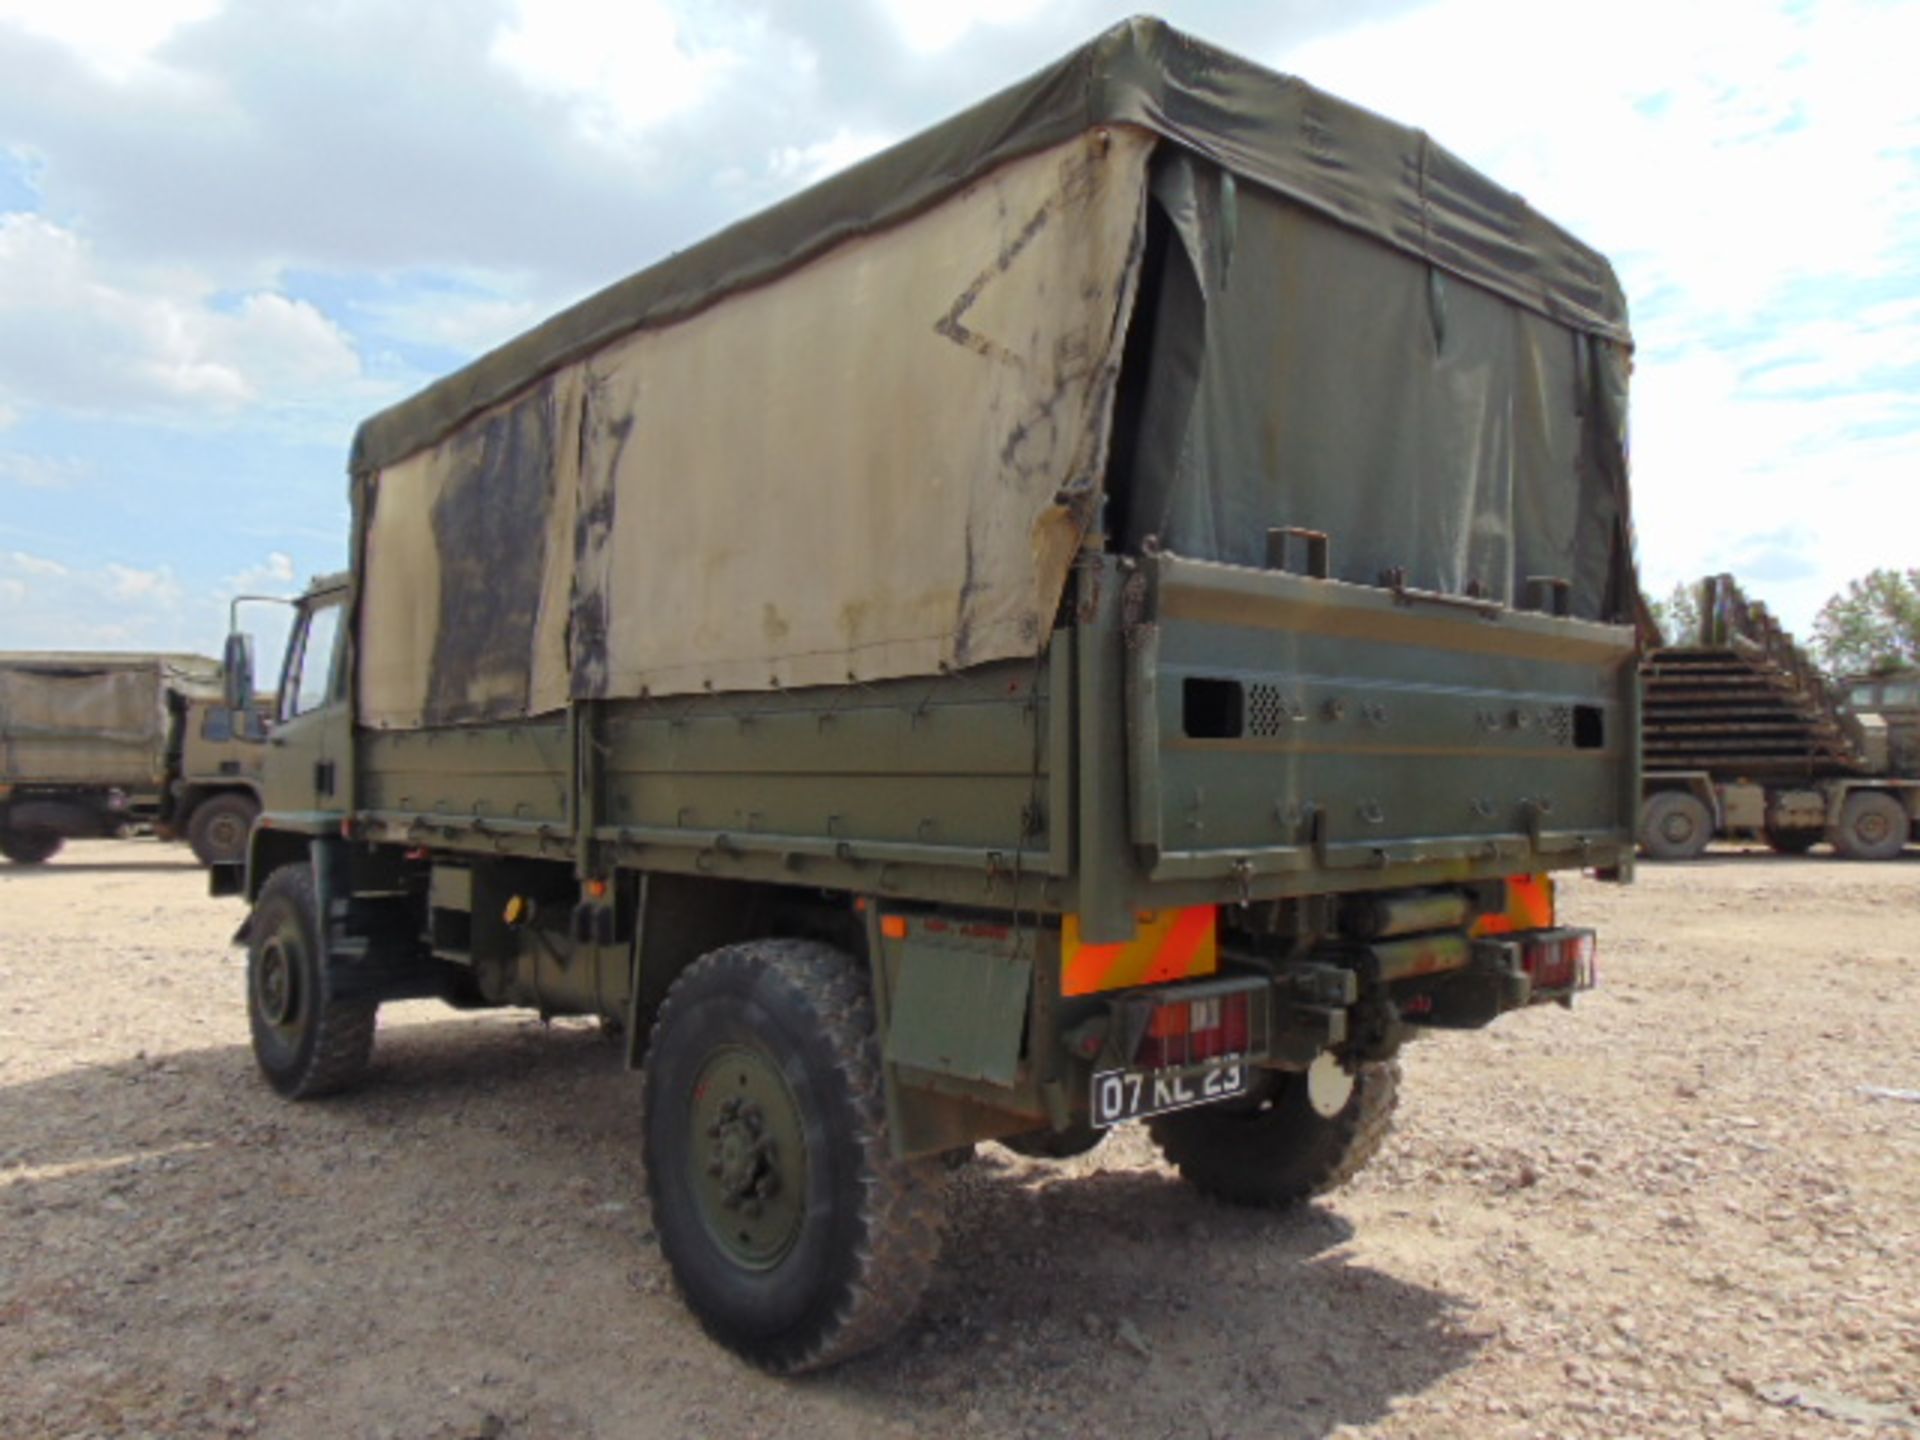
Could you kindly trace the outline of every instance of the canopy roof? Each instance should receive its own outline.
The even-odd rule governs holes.
[[[352,450],[355,473],[383,468],[439,440],[468,418],[524,390],[565,364],[635,330],[666,325],[798,267],[848,239],[888,228],[953,194],[998,166],[1106,124],[1139,127],[1368,236],[1573,328],[1624,343],[1628,340],[1624,298],[1606,260],[1415,129],[1405,127],[1195,39],[1153,18],[1137,18],[1119,24],[1035,75],[933,127],[572,306],[541,325],[362,424]]]

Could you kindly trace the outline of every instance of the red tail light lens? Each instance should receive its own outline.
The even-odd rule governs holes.
[[[1205,999],[1168,1001],[1156,1006],[1134,1057],[1135,1066],[1152,1069],[1178,1067],[1245,1053],[1251,1044],[1251,994],[1242,992]]]
[[[1571,991],[1591,988],[1595,982],[1596,938],[1592,931],[1579,930],[1546,933],[1526,941],[1521,948],[1521,963],[1537,991]]]

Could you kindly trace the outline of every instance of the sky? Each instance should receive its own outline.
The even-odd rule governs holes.
[[[345,459],[355,423],[571,302],[1033,71],[1130,12],[1081,0],[702,0],[0,0],[0,647],[218,649],[233,594],[286,593],[347,562]],[[1632,457],[1642,583],[1657,598],[1681,581],[1728,569],[1804,637],[1821,602],[1870,568],[1920,564],[1920,91],[1908,74],[1920,40],[1916,0],[1623,0],[1599,9],[1544,0],[1266,0],[1257,4],[1167,2],[1160,13],[1179,27],[1428,132],[1613,259],[1627,293],[1636,337]]]

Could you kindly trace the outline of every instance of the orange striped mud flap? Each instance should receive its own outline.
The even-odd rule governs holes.
[[[1102,944],[1082,943],[1077,915],[1066,914],[1062,928],[1062,994],[1069,997],[1212,975],[1218,971],[1217,906],[1205,905],[1137,914],[1135,935],[1130,941]]]
[[[1548,874],[1510,876],[1506,881],[1506,904],[1503,911],[1482,916],[1470,931],[1474,937],[1502,935],[1523,931],[1551,929],[1555,923],[1555,905],[1554,882]]]

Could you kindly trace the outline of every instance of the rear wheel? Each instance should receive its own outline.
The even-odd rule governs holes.
[[[312,872],[304,862],[281,867],[268,877],[255,904],[249,927],[248,1000],[254,1056],[263,1075],[276,1091],[290,1100],[314,1098],[346,1089],[363,1075],[371,1057],[378,1002],[337,997],[319,947],[319,921]]]
[[[704,956],[676,979],[659,1013],[647,1052],[642,1121],[645,1167],[655,1229],[685,1301],[712,1337],[750,1361],[780,1374],[832,1365],[885,1342],[914,1311],[938,1256],[941,1171],[938,1161],[899,1162],[890,1151],[872,1008],[862,974],[847,955],[819,943],[778,939],[727,947]]]
[[[1904,805],[1895,796],[1879,791],[1854,791],[1843,803],[1837,825],[1830,831],[1828,837],[1842,857],[1858,860],[1885,860],[1898,857],[1908,841],[1911,823]]]
[[[1793,829],[1769,828],[1765,833],[1766,842],[1775,852],[1784,855],[1803,855],[1822,838],[1822,831],[1815,829]]]
[[[187,836],[190,847],[200,863],[207,866],[244,861],[251,828],[260,808],[250,795],[229,792],[203,800],[193,811],[189,820]]]
[[[46,829],[20,829],[0,832],[0,854],[14,864],[25,866],[39,865],[52,858],[64,846],[64,837],[55,831]]]
[[[1265,1072],[1265,1083],[1236,1101],[1163,1115],[1147,1121],[1149,1132],[1167,1160],[1198,1190],[1226,1203],[1259,1208],[1282,1208],[1330,1191],[1352,1178],[1374,1157],[1389,1133],[1399,1082],[1399,1065],[1392,1061],[1362,1066],[1339,1106],[1315,1105],[1315,1089],[1305,1072]]]
[[[1643,805],[1639,839],[1643,852],[1651,858],[1666,860],[1683,860],[1695,858],[1705,851],[1713,833],[1713,821],[1708,807],[1695,795],[1681,791],[1665,791],[1650,797]]]

